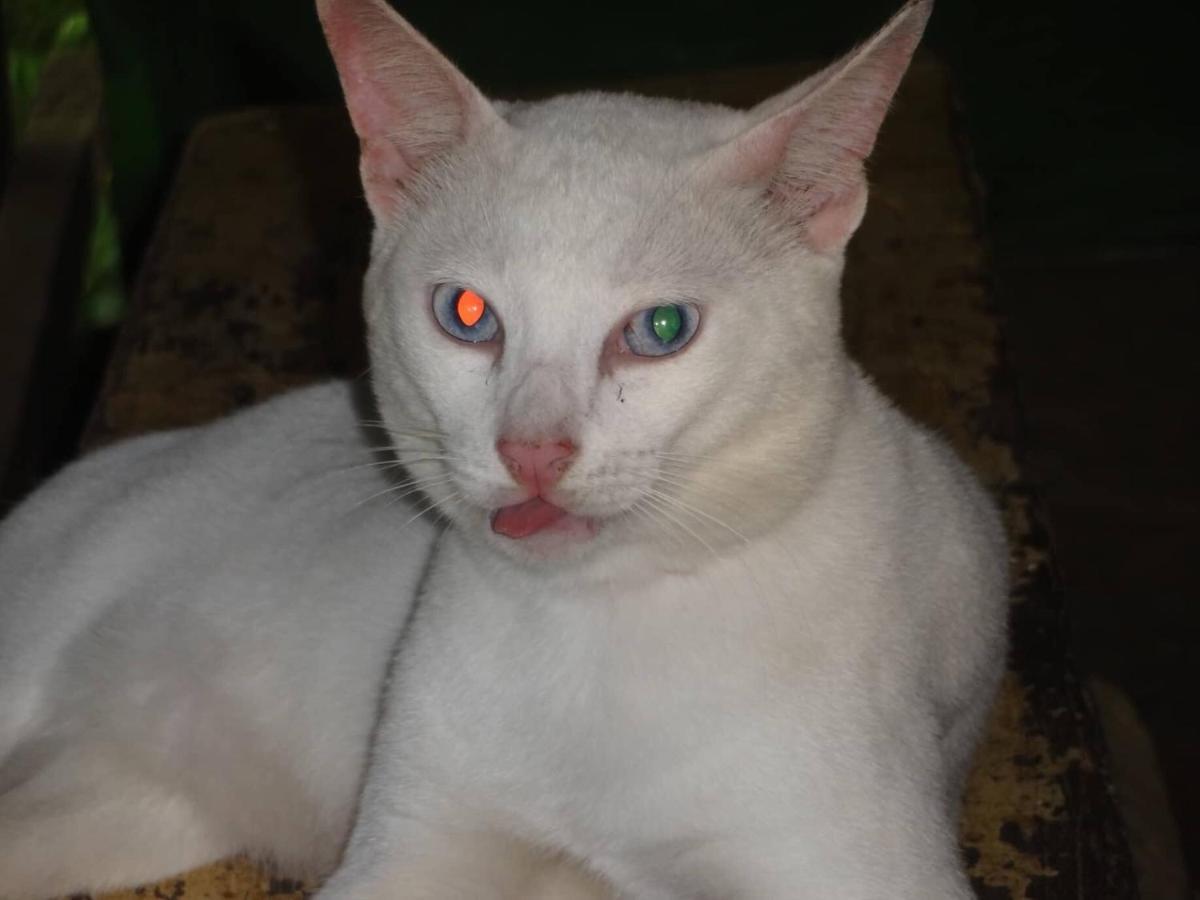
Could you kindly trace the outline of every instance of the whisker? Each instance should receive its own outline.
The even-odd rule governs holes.
[[[636,513],[646,522],[655,529],[656,533],[668,535],[677,542],[680,540],[673,530],[663,528],[664,523],[671,525],[668,521],[659,517],[656,511],[649,508],[644,502],[644,498],[640,498],[629,508],[630,512]]]
[[[364,427],[385,429],[394,434],[407,436],[422,437],[443,438],[447,435],[439,430],[394,426],[383,420],[361,419],[357,423]]]
[[[678,498],[651,488],[643,488],[641,498],[635,506],[645,502],[666,520],[683,529],[706,548],[713,556],[717,555],[711,546],[693,530],[667,511],[668,507],[673,506],[684,512],[690,512],[693,516],[701,515],[735,534],[747,544],[751,543],[746,537],[720,520],[695,507],[690,507]],[[745,570],[747,578],[761,596],[769,596],[757,574],[741,554],[734,556]]]
[[[688,486],[695,480],[693,471],[668,462],[663,460],[655,475],[665,481],[667,476],[672,476],[685,482]],[[732,504],[738,507],[742,506],[742,498],[735,492],[725,485],[706,481],[704,488],[705,493],[717,491],[729,498]],[[784,472],[772,473],[772,481],[782,489],[805,484],[805,480]],[[727,472],[722,474],[722,480],[737,482],[739,476],[737,472]]]
[[[735,535],[745,543],[749,544],[750,540],[743,534],[720,519],[699,508],[686,503],[677,497],[653,488],[644,489],[658,499],[683,511],[707,520],[725,529]]]
[[[697,467],[696,463],[689,461],[683,462],[667,458],[659,457],[657,460],[657,469],[660,471],[668,471],[683,476],[689,476],[695,471]]]
[[[453,477],[451,473],[437,474],[417,477],[413,476],[394,482],[389,486],[393,489],[416,485],[432,483]]]
[[[452,460],[458,458],[450,455],[441,455],[425,454],[427,455],[376,460],[344,467],[334,470],[333,473],[351,472],[371,468],[383,471],[396,468],[400,468],[415,462],[445,460]]]
[[[440,511],[445,515],[449,508],[456,505],[460,505],[465,503],[465,497],[459,492],[454,492],[445,497],[436,499]]]
[[[334,437],[314,437],[306,439],[306,443],[317,445],[329,444],[361,446],[361,438],[353,433]],[[400,434],[394,436],[400,439],[408,438],[414,441],[436,441],[441,440],[432,437],[418,436],[411,436]],[[369,445],[372,449],[386,449],[397,445],[385,443],[373,443]],[[410,449],[418,449],[428,445],[424,443],[411,445]]]
[[[439,487],[443,484],[429,484],[414,487],[399,494],[389,500],[389,508],[397,504],[406,497],[416,493],[423,492],[430,487]],[[432,500],[435,505],[439,502],[436,498],[431,497],[426,494],[426,500]],[[456,492],[449,496],[458,496]]]
[[[440,500],[433,499],[400,527],[405,528],[439,506],[439,502],[445,502],[448,500],[456,498],[460,495],[457,491]]]
[[[440,452],[434,449],[426,450],[415,448],[386,447],[378,449],[385,450],[392,454],[394,459],[402,461],[407,459],[418,460],[430,459],[465,460],[466,458],[459,454]]]
[[[699,543],[713,556],[717,556],[716,551],[700,536],[683,522],[681,522],[668,512],[668,508],[659,500],[646,492],[642,497],[649,505],[657,510],[657,512],[676,524]]]
[[[404,454],[393,451],[393,457],[389,461],[397,462],[403,465],[412,462],[428,461],[432,460],[455,461],[465,461],[465,457],[455,454],[428,452],[416,450],[411,450]]]
[[[726,511],[735,511],[743,505],[743,499],[739,494],[725,486],[708,484],[704,488],[704,493],[709,494],[715,492],[722,496],[714,499],[717,506]],[[694,486],[694,481],[683,476],[672,473],[665,473],[660,470],[650,480],[654,482],[660,482],[671,487],[686,490]]]
[[[751,543],[749,539],[719,520],[705,514],[702,510],[694,509],[690,510],[677,499],[658,492],[652,492],[658,495],[658,502],[672,502],[677,503],[682,511],[690,511],[694,514],[700,514],[731,531],[744,541],[747,545]],[[768,593],[754,571],[744,557],[739,554],[735,557],[745,570],[749,581],[761,595],[765,597]],[[697,540],[701,540],[715,557],[715,552],[704,542],[698,536],[693,533]],[[646,489],[652,491],[654,489]]]
[[[391,502],[396,502],[409,495],[433,486],[452,481],[453,476],[448,474],[421,479],[412,479],[394,484],[374,493],[355,504],[342,515],[348,515],[376,498],[387,495],[394,495]],[[397,495],[396,491],[404,491]]]
[[[720,457],[706,454],[683,454],[665,451],[653,450],[651,453],[661,459],[687,462],[704,461],[718,461]]]
[[[629,511],[636,513],[646,521],[660,534],[668,535],[678,546],[683,547],[684,542],[675,531],[670,528],[663,530],[662,523],[673,525],[670,521],[660,516],[657,512],[643,505],[643,497],[629,507]]]

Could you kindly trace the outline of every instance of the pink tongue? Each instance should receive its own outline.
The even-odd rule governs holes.
[[[492,523],[493,531],[510,538],[517,539],[528,537],[551,526],[567,515],[566,511],[546,501],[538,496],[522,503],[500,508],[494,516]]]

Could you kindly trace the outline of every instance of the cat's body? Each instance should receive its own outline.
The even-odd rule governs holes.
[[[0,558],[0,897],[20,897],[147,877],[243,848],[318,871],[334,861],[358,800],[357,824],[322,900],[592,897],[614,889],[631,900],[758,898],[967,898],[954,825],[966,767],[1004,663],[1004,544],[991,503],[946,448],[891,407],[843,353],[837,308],[843,249],[866,204],[860,165],[929,10],[912,4],[857,54],[750,112],[597,94],[496,108],[377,0],[322,0],[319,6],[363,147],[363,180],[377,226],[365,292],[376,401],[394,451],[427,497],[413,510],[387,496],[346,387],[314,388],[204,430],[144,439],[75,466],[4,525]],[[378,707],[386,664],[420,582],[420,596]],[[414,514],[433,504],[449,523],[440,536]],[[118,822],[142,829],[123,843]]]
[[[645,580],[648,563],[640,551],[608,560],[604,571],[540,579],[521,578],[475,553],[452,531],[440,542],[398,675],[368,796],[387,796],[401,784],[425,794],[421,823],[359,821],[363,841],[378,829],[395,860],[369,883],[402,881],[428,833],[474,828],[585,858],[635,898],[941,898],[969,896],[960,884],[955,827],[961,782],[1002,663],[996,610],[977,607],[1004,577],[988,551],[1001,540],[986,501],[943,448],[902,421],[869,386],[854,377],[847,412],[819,485],[795,515],[752,542],[700,568],[687,547],[678,566]],[[479,852],[471,843],[436,876],[465,878]],[[467,896],[484,896],[494,870],[487,863]]]
[[[411,604],[436,529],[424,519],[405,524],[419,510],[387,489],[348,384],[333,384],[300,391],[207,428],[151,435],[101,451],[62,473],[0,526],[0,897],[41,897],[152,880],[242,850],[275,858],[289,873],[313,876],[333,866],[351,820],[388,657]]]

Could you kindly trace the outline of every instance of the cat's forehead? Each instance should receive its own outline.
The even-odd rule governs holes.
[[[548,275],[559,285],[568,272],[585,284],[636,282],[684,276],[715,265],[729,271],[729,263],[745,253],[748,235],[739,215],[727,202],[730,189],[695,177],[694,162],[741,127],[743,114],[725,107],[613,94],[562,95],[539,103],[503,104],[501,110],[514,129],[501,140],[463,158],[453,176],[438,180],[440,197],[427,212],[436,222],[439,248],[471,272],[498,273],[523,282]]]
[[[662,191],[672,191],[688,174],[689,166],[736,130],[744,114],[719,106],[618,94],[590,93],[558,96],[541,102],[508,105],[503,112],[513,128],[506,136],[509,150],[500,166],[505,170],[506,201],[536,205],[542,213],[585,217],[593,213],[606,217],[620,213],[620,209],[646,209]]]
[[[573,147],[579,150],[640,157],[646,160],[677,161],[697,154],[729,138],[743,121],[743,114],[723,106],[625,94],[591,92],[556,96],[543,101],[504,104],[504,116],[530,143],[543,143],[565,151]]]

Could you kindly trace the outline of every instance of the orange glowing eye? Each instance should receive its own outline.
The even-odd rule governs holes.
[[[456,302],[455,310],[459,319],[466,327],[474,327],[483,316],[486,310],[486,304],[482,297],[470,290],[463,290]]]
[[[431,300],[431,310],[438,326],[449,336],[461,342],[472,344],[488,344],[498,339],[501,331],[499,319],[482,295],[472,290],[449,283],[434,285]]]

